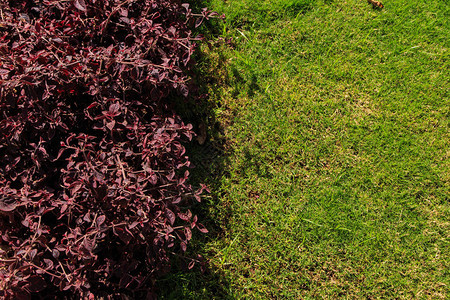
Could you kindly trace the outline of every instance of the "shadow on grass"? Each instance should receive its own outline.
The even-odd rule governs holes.
[[[204,96],[210,92],[215,93],[220,85],[219,81],[223,80],[223,76],[216,73],[209,65],[218,64],[216,60],[198,51],[194,58],[199,66],[191,75],[193,84],[199,90],[193,92],[189,100],[174,98],[173,109],[182,118],[184,122],[192,124],[198,136],[189,143],[185,144],[186,152],[190,159],[193,168],[189,169],[190,175],[190,182],[196,189],[202,184],[206,184],[212,192],[204,195],[201,203],[195,204],[190,208],[194,215],[198,216],[199,220],[209,231],[206,235],[194,230],[191,242],[185,255],[189,258],[197,258],[198,253],[205,259],[206,263],[203,268],[197,263],[192,270],[188,270],[187,265],[188,259],[174,255],[171,272],[156,282],[158,299],[231,299],[230,286],[221,272],[208,263],[208,259],[217,252],[207,245],[224,236],[227,226],[226,222],[228,213],[222,208],[217,209],[220,197],[221,183],[227,158],[225,149],[227,144],[225,139],[223,126],[216,118],[214,110],[219,104]],[[216,36],[214,27],[205,29],[211,36]]]

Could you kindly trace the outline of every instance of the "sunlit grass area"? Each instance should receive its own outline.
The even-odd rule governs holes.
[[[378,11],[362,0],[339,1],[285,0],[268,1],[246,0],[211,0],[207,7],[227,15],[227,23],[218,23],[210,30],[225,39],[233,38],[231,44],[224,43],[210,50],[205,45],[202,70],[210,97],[213,119],[221,123],[222,133],[210,124],[209,132],[212,143],[218,135],[224,142],[224,159],[205,180],[213,187],[212,194],[204,199],[211,230],[207,237],[198,237],[196,247],[210,263],[208,273],[173,273],[161,281],[162,299],[281,299],[354,298],[447,299],[450,294],[450,213],[449,209],[450,139],[449,133],[450,83],[449,49],[450,43],[450,6],[448,1],[384,1],[385,8]]]

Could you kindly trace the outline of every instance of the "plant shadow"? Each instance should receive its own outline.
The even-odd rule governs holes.
[[[158,299],[232,299],[230,284],[220,270],[208,263],[208,259],[213,257],[217,252],[210,244],[222,238],[225,234],[229,214],[224,207],[217,208],[220,202],[222,182],[228,157],[228,142],[224,136],[224,125],[217,119],[215,111],[221,105],[206,95],[217,93],[224,80],[228,82],[227,75],[216,72],[209,66],[224,63],[225,57],[212,58],[207,54],[198,50],[193,59],[201,66],[190,73],[192,86],[196,88],[187,100],[174,96],[170,104],[184,122],[192,124],[194,132],[198,135],[192,141],[184,145],[191,164],[189,180],[194,189],[200,188],[201,184],[206,184],[211,192],[203,195],[201,203],[197,203],[189,208],[198,219],[208,230],[207,235],[193,230],[193,237],[184,257],[173,253],[173,262],[171,271],[156,282]],[[204,30],[211,36],[217,36],[216,28],[210,24]],[[204,263],[196,263],[190,271],[188,265],[192,259],[199,260]]]

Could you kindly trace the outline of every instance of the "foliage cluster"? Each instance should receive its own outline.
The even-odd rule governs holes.
[[[192,200],[200,201],[200,194],[206,187],[196,190],[187,182],[190,163],[182,143],[191,139],[194,134],[191,124],[186,124],[168,108],[166,98],[175,94],[187,96],[190,88],[187,73],[192,66],[191,56],[200,37],[194,37],[191,29],[215,14],[205,9],[199,14],[192,14],[189,5],[170,0],[144,0],[4,1],[0,2],[1,17],[0,34],[0,298],[26,299],[38,292],[69,294],[85,297],[104,295],[139,293],[150,296],[152,282],[169,267],[169,251],[185,251],[193,230],[207,231],[187,209]]]

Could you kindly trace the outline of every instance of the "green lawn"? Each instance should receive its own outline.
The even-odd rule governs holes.
[[[212,141],[224,139],[226,159],[213,166],[217,170],[201,180],[208,182],[214,191],[204,201],[206,208],[202,213],[212,231],[205,238],[196,233],[193,247],[211,262],[207,274],[175,272],[161,280],[161,299],[301,299],[334,298],[393,299],[448,299],[450,295],[450,207],[449,203],[450,151],[449,117],[450,107],[450,3],[446,0],[410,1],[384,0],[384,10],[375,10],[364,0],[325,1],[301,0],[210,0],[207,7],[227,15],[227,24],[217,23],[213,29],[226,39],[232,37],[234,46],[223,45],[210,50],[204,46],[202,70],[211,97],[209,122]],[[211,120],[220,122],[225,129],[221,134]]]

